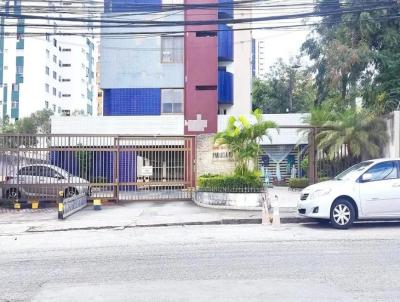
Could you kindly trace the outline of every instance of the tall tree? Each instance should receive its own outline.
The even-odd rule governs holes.
[[[381,1],[377,0],[350,0],[342,1],[322,0],[317,2],[315,10],[326,14],[321,23],[315,27],[314,33],[303,45],[302,49],[314,61],[313,70],[316,74],[317,94],[315,101],[316,105],[333,98],[339,101],[344,106],[354,106],[357,97],[362,97],[365,107],[372,108],[375,112],[382,113],[392,110],[400,101],[400,33],[400,22],[398,16],[400,12],[400,1],[396,0]]]
[[[388,140],[386,121],[382,118],[378,117],[372,112],[365,110],[356,110],[350,108],[340,112],[331,111],[328,107],[313,109],[309,122],[312,126],[322,127],[317,134],[316,139],[319,148],[327,153],[330,158],[334,158],[340,149],[344,146],[347,150],[348,156],[361,156],[363,160],[381,156],[383,151],[382,146],[385,146]]]
[[[311,74],[306,71],[297,69],[298,66],[292,66],[295,64],[286,64],[280,59],[269,70],[264,79],[255,79],[253,83],[253,109],[259,108],[266,113],[306,112],[309,111],[315,96],[314,80]]]

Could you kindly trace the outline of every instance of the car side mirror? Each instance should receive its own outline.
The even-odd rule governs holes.
[[[368,182],[372,180],[372,174],[370,173],[367,173],[363,174],[361,178],[362,182]]]

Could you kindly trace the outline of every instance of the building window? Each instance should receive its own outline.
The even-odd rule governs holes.
[[[22,75],[23,73],[24,67],[22,66],[16,66],[16,72],[18,75]]]
[[[57,89],[53,87],[53,95],[56,96],[57,96]]]
[[[62,67],[71,67],[71,64],[61,64]]]
[[[45,38],[46,36],[46,41],[50,41],[50,36],[51,35],[47,34],[46,34]]]
[[[70,82],[72,80],[70,79],[62,79],[62,82]]]
[[[56,63],[57,63],[57,56],[55,55],[53,55],[53,62]]]
[[[45,71],[46,75],[49,75],[50,74],[50,70],[48,66],[46,66]]]
[[[162,89],[161,94],[161,103],[162,113],[165,114],[179,113],[183,113],[183,89]]]
[[[61,113],[61,107],[58,107],[58,113]]]
[[[57,75],[56,71],[53,71],[53,79],[57,80]]]
[[[55,39],[53,39],[53,43],[54,47],[57,47],[57,40]]]
[[[183,61],[183,50],[184,40],[182,36],[162,36],[161,39],[161,62],[164,63],[182,63]]]
[[[58,97],[61,98],[61,92],[59,90],[58,94]]]
[[[53,112],[56,112],[56,105],[53,104]]]
[[[197,31],[196,33],[196,37],[215,37],[217,36],[217,32],[215,31]]]
[[[49,91],[49,84],[45,84],[45,89],[48,94]]]
[[[46,50],[46,57],[49,58],[50,56],[50,52],[47,48]]]
[[[45,101],[45,108],[48,109],[49,107],[49,102],[47,101]]]
[[[18,92],[19,90],[19,84],[12,84],[12,88],[13,92]]]
[[[62,97],[71,97],[71,94],[62,94]]]
[[[12,103],[12,109],[14,109],[18,108],[18,102],[14,101]]]
[[[71,52],[71,48],[63,48],[62,51],[65,52]]]

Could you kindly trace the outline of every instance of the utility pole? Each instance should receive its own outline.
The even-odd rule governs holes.
[[[291,67],[289,74],[289,111],[290,113],[293,112],[293,99],[294,81],[294,71]]]
[[[295,79],[296,73],[296,69],[300,68],[301,67],[299,64],[295,64],[291,66],[290,65],[289,74],[289,88],[288,86],[289,94],[289,112],[293,112],[293,94],[295,86],[295,82],[296,78]]]

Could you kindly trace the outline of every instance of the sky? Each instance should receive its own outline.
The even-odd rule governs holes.
[[[305,40],[310,31],[308,30],[294,31],[290,32],[286,31],[277,31],[273,31],[263,32],[258,31],[257,33],[254,33],[254,38],[261,39],[266,41],[266,54],[264,64],[268,67],[272,65],[281,57],[285,62],[289,62],[290,58],[294,58],[299,54],[300,50],[302,44]]]
[[[265,52],[266,52],[264,64],[268,67],[272,65],[281,57],[285,62],[289,62],[290,58],[294,57],[298,55],[302,44],[311,32],[311,28],[307,27],[299,27],[301,28],[287,29],[263,30],[253,30],[253,38],[265,40],[266,48]],[[288,5],[286,8],[277,8],[265,10],[262,10],[257,7],[253,8],[253,16],[268,16],[287,15],[306,12],[311,12],[313,8],[313,0],[282,0],[280,1],[266,1],[265,3]],[[297,20],[292,20],[265,22],[253,24],[253,27],[272,26],[284,25],[301,24],[305,21],[302,19],[295,19]],[[292,7],[289,5],[295,5]]]

